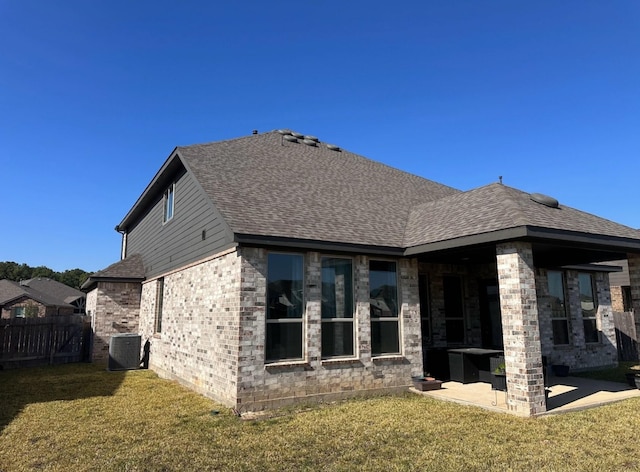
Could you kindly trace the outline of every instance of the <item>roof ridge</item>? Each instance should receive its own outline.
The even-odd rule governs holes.
[[[509,204],[515,210],[516,214],[514,220],[514,226],[527,226],[527,219],[523,208],[520,202],[516,199],[512,197],[511,192],[516,192],[528,195],[526,192],[521,191],[517,189],[501,183],[496,183],[492,185],[494,185],[501,189],[502,192],[506,195],[505,202]]]

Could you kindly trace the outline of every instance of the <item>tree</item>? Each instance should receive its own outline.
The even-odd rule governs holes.
[[[65,272],[56,272],[45,266],[31,267],[26,264],[19,264],[15,262],[8,261],[6,262],[0,262],[0,279],[6,279],[18,282],[22,280],[25,280],[37,277],[49,278],[57,281],[77,289],[79,289],[82,284],[89,277],[90,273],[78,268],[64,271]]]

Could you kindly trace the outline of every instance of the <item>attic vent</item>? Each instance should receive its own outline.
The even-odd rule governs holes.
[[[295,137],[298,138],[304,138],[304,135],[300,133],[294,132],[292,131],[290,134]]]
[[[304,140],[310,140],[315,142],[319,142],[319,138],[312,136],[307,135],[303,137],[306,139]]]
[[[303,139],[303,143],[309,146],[317,146],[317,142],[313,140],[309,139]]]
[[[294,142],[297,143],[298,141],[298,140],[295,136],[289,135],[285,135],[284,134],[283,139],[290,142]]]
[[[290,135],[291,133],[291,131],[284,129],[281,129],[277,130],[277,132],[282,135]]]
[[[546,206],[552,208],[559,208],[559,201],[554,198],[543,194],[537,193],[530,194],[530,199],[535,202]]]
[[[328,144],[326,145],[329,150],[331,150],[339,152],[341,151],[341,148],[338,146],[332,144]]]

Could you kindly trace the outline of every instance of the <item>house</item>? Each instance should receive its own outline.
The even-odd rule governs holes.
[[[613,311],[620,312],[629,312],[633,309],[629,271],[627,260],[610,261],[610,264],[621,267],[621,271],[611,273],[609,277],[610,281],[611,298]]]
[[[85,300],[85,294],[81,291],[51,279],[43,277],[38,277],[27,280],[16,282],[5,279],[0,280],[0,317],[5,319],[12,318],[37,317],[77,314],[84,314]]]
[[[104,360],[110,337],[117,332],[138,332],[150,346],[149,368],[240,411],[257,410],[312,400],[333,400],[355,395],[406,390],[412,377],[428,371],[447,374],[447,349],[472,347],[504,352],[510,411],[526,417],[545,412],[543,358],[579,369],[618,364],[607,268],[595,262],[628,259],[636,308],[640,305],[640,234],[636,230],[563,205],[543,194],[531,194],[497,183],[464,192],[370,160],[315,138],[284,129],[225,141],[175,148],[116,229],[122,234],[122,260],[90,277],[83,286],[94,323],[94,358]]]

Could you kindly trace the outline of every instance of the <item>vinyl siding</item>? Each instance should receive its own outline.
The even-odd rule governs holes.
[[[183,172],[176,177],[174,209],[174,217],[163,225],[163,198],[161,193],[142,218],[128,231],[127,242],[127,255],[138,253],[142,255],[147,277],[153,277],[202,259],[219,251],[231,243],[231,235],[225,223],[211,202],[190,174]],[[206,231],[206,238],[202,239],[202,230]]]

